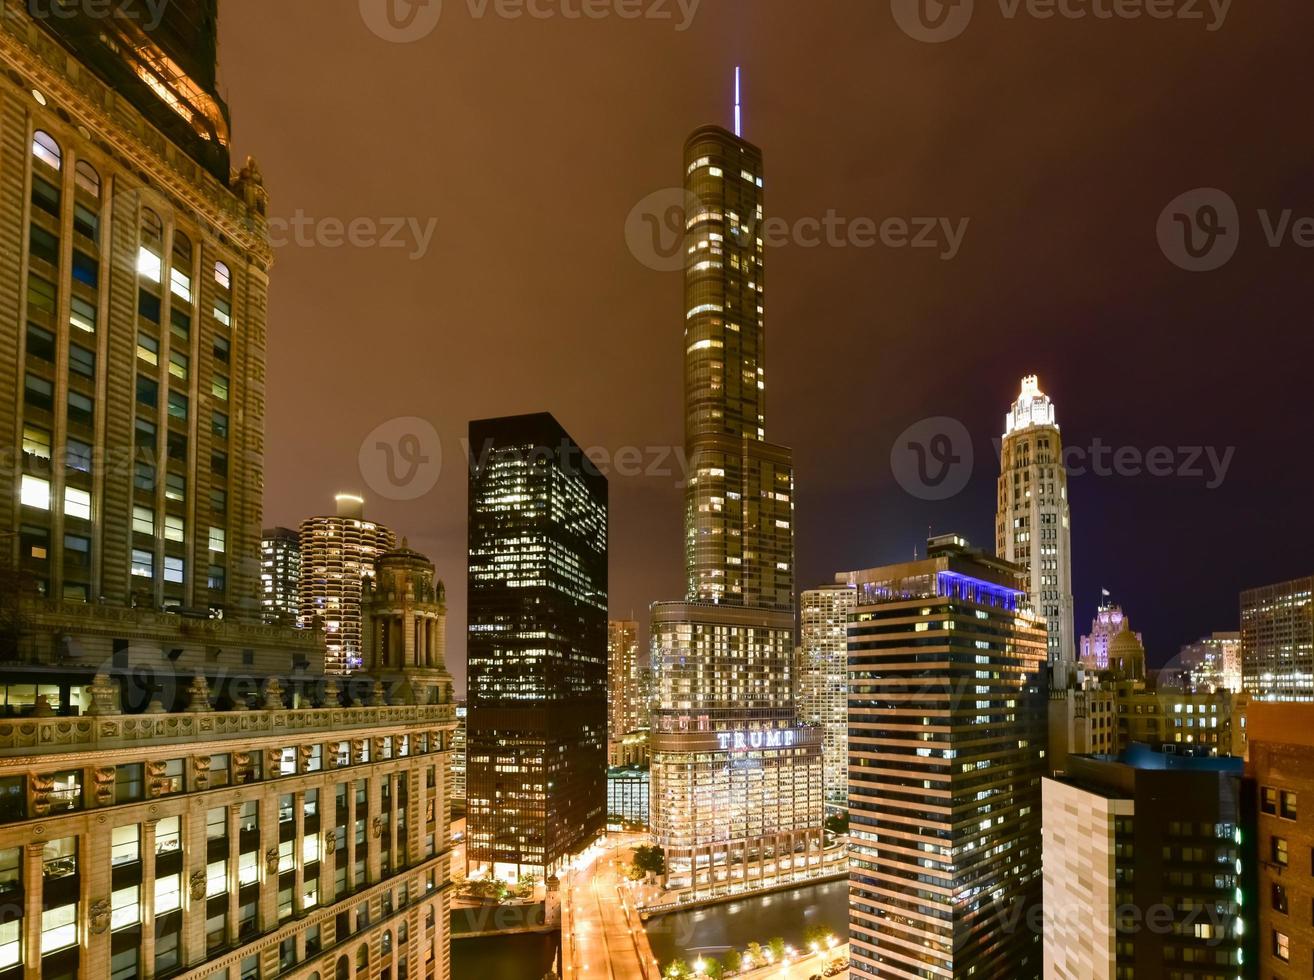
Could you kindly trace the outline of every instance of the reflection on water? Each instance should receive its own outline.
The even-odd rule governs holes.
[[[560,942],[560,933],[544,934],[524,934],[474,938],[454,939],[451,943],[452,966],[451,973],[452,980],[539,980],[554,967],[556,953]]]
[[[663,966],[673,959],[693,959],[699,954],[717,956],[732,948],[742,951],[750,941],[765,945],[772,937],[781,937],[789,944],[802,948],[805,930],[813,924],[827,927],[843,942],[848,936],[848,881],[842,879],[713,906],[668,914],[648,920],[645,927],[655,956]]]

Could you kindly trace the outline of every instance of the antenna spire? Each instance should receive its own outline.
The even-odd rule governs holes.
[[[734,120],[735,133],[736,137],[742,138],[743,133],[742,128],[741,67],[736,65],[735,72]]]

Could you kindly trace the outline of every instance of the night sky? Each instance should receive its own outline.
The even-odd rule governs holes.
[[[642,450],[628,471],[647,471],[682,440],[682,277],[646,267],[627,248],[626,219],[641,199],[682,182],[682,141],[698,124],[730,124],[733,66],[744,66],[747,137],[765,150],[767,216],[788,220],[920,218],[969,219],[960,250],[854,244],[806,246],[799,234],[767,250],[768,437],[796,452],[798,586],[829,582],[835,571],[909,559],[928,532],[958,531],[992,551],[997,439],[1022,375],[1035,372],[1056,403],[1065,443],[1146,452],[1164,446],[1179,469],[1198,446],[1233,455],[1219,487],[1204,456],[1201,475],[1085,475],[1071,479],[1077,633],[1086,631],[1102,587],[1123,603],[1157,663],[1193,637],[1236,626],[1239,589],[1312,572],[1310,310],[1314,250],[1292,241],[1298,218],[1314,216],[1314,131],[1308,122],[1314,6],[1300,0],[1234,4],[1219,28],[1202,0],[1204,20],[1042,19],[997,0],[977,0],[969,27],[956,39],[928,44],[900,31],[887,0],[703,0],[687,30],[673,0],[670,19],[565,19],[560,1],[549,19],[499,17],[479,0],[448,0],[433,31],[412,44],[384,41],[366,25],[383,0],[224,1],[220,58],[238,154],[257,156],[279,218],[314,217],[321,244],[279,247],[271,297],[265,523],[290,525],[331,509],[335,490],[363,489],[369,510],[433,558],[449,590],[448,662],[464,685],[466,475],[461,442],[470,418],[549,410],[583,446]],[[612,475],[611,610],[618,617],[683,593],[679,465],[669,475]],[[1214,272],[1182,271],[1159,249],[1155,226],[1169,201],[1200,186],[1226,191],[1240,212],[1236,255]],[[937,415],[960,420],[971,435],[976,465],[963,492],[939,502],[910,495],[893,476],[890,449],[910,425]],[[443,468],[433,491],[410,501],[381,498],[357,462],[363,439],[391,418],[427,418],[441,437]],[[335,220],[398,218],[436,224],[428,248],[327,247]],[[1291,208],[1285,244],[1269,247],[1261,208],[1272,224]]]

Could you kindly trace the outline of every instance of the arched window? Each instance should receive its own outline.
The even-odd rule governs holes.
[[[149,241],[160,243],[163,238],[163,222],[157,213],[149,208],[144,208],[142,214],[143,235]]]
[[[189,238],[179,230],[174,236],[173,249],[174,265],[190,270],[192,255],[192,244]]]
[[[33,155],[58,172],[62,167],[62,151],[59,145],[51,135],[43,131],[39,130],[34,133],[32,148]]]
[[[392,945],[392,935],[391,931],[385,931],[382,936],[381,945],[381,953],[385,955],[391,951]]]
[[[367,944],[362,943],[358,948],[356,954],[356,963],[358,969],[367,968],[369,961],[369,950]]]
[[[215,263],[214,270],[215,279],[222,289],[231,290],[231,273],[229,267],[221,261]]]
[[[99,199],[101,194],[101,179],[99,174],[93,166],[84,160],[79,160],[75,169],[75,183],[77,188],[94,198]]]
[[[408,925],[404,920],[399,923],[397,934],[397,941],[399,946],[405,944],[408,938]]]
[[[335,980],[350,980],[350,965],[347,955],[341,955],[338,960],[335,967]]]

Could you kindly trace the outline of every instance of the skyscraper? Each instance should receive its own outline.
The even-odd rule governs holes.
[[[0,163],[10,182],[5,220],[11,238],[0,247],[0,279],[8,283],[0,323],[0,426],[10,464],[0,474],[0,556],[25,595],[108,607],[180,610],[195,616],[259,622],[258,591],[267,293],[272,251],[264,228],[268,199],[253,162],[235,177],[227,171],[227,145],[201,139],[181,118],[187,107],[140,82],[117,89],[126,65],[159,64],[168,54],[149,37],[138,37],[130,51],[118,45],[119,17],[94,17],[78,5],[59,5],[59,14],[30,17],[14,3],[5,6],[10,76],[7,156]],[[215,66],[197,55],[198,76],[176,73],[171,87],[187,87],[221,119],[226,111],[210,90]],[[49,607],[30,611],[57,630],[58,611]],[[112,134],[126,143],[112,152],[101,137]],[[222,158],[222,170],[213,174],[199,163]],[[214,3],[190,5],[213,16]]]
[[[1118,757],[1073,756],[1062,779],[1044,779],[1044,976],[1077,980],[1116,980],[1127,977],[1233,977],[1251,975],[1243,964],[1242,886],[1253,869],[1245,868],[1240,758],[1185,758],[1137,746]]]
[[[608,500],[606,480],[551,415],[544,413],[470,423],[467,774],[468,863],[491,868],[499,877],[554,874],[570,856],[590,843],[605,827],[606,803]]]
[[[685,448],[693,470],[686,489],[685,540],[687,591],[685,601],[656,603],[652,608],[653,653],[659,685],[652,740],[651,821],[655,839],[665,849],[670,882],[699,888],[741,887],[755,881],[784,879],[820,861],[822,813],[820,732],[797,724],[792,691],[794,485],[790,450],[767,442],[763,241],[763,157],[758,147],[717,126],[695,130],[684,147],[685,196],[698,204],[686,217],[684,350]]]
[[[329,673],[346,674],[359,668],[362,662],[361,605],[364,578],[373,576],[377,557],[395,547],[395,534],[386,526],[364,519],[364,499],[355,494],[341,493],[336,496],[337,515],[308,518],[300,524],[301,573],[299,586],[300,624],[308,627],[318,622],[326,635],[325,671]]]
[[[801,721],[820,728],[823,741],[823,783],[827,805],[847,806],[848,700],[847,629],[848,618],[856,606],[857,591],[845,585],[835,585],[804,591],[801,596],[801,641],[798,684],[798,713]]]
[[[1071,522],[1062,441],[1053,403],[1040,389],[1036,375],[1023,378],[1021,392],[1008,413],[1001,449],[1001,472],[998,482],[996,526],[996,555],[1023,567],[1028,572],[1028,594],[1033,610],[1047,621],[1048,657],[1054,688],[1067,687],[1074,677],[1075,647],[1071,560]]]
[[[0,697],[9,716],[0,727],[0,978],[334,976],[449,972],[450,843],[446,785],[453,705],[391,703],[391,690],[344,709],[336,680],[323,676],[323,634],[261,624],[260,549],[267,291],[271,259],[265,191],[254,163],[229,173],[226,110],[215,92],[216,0],[169,0],[154,31],[132,16],[139,4],[5,3],[0,20],[0,428],[10,440],[0,476],[0,623]]]
[[[622,765],[621,746],[624,736],[639,728],[638,649],[638,623],[631,620],[609,620],[608,625],[608,756],[610,765]]]
[[[1092,624],[1090,633],[1080,638],[1080,661],[1083,668],[1095,672],[1109,669],[1109,654],[1110,646],[1117,635],[1129,628],[1127,618],[1121,607],[1105,599],[1099,606]],[[1135,638],[1143,644],[1143,637],[1137,632]]]
[[[1259,700],[1314,701],[1314,576],[1244,591],[1240,598],[1242,678],[1243,689]]]
[[[857,607],[849,626],[849,678],[850,938],[854,975],[899,978],[931,976],[1040,977],[1040,934],[1032,926],[1041,894],[1040,782],[1045,773],[1045,631],[1026,607],[1024,572],[1015,565],[983,555],[955,536],[932,538],[925,560],[836,576],[857,589]]]
[[[271,624],[296,625],[300,613],[300,592],[301,558],[299,532],[283,527],[276,527],[262,532],[261,551],[261,599],[264,621]]]

